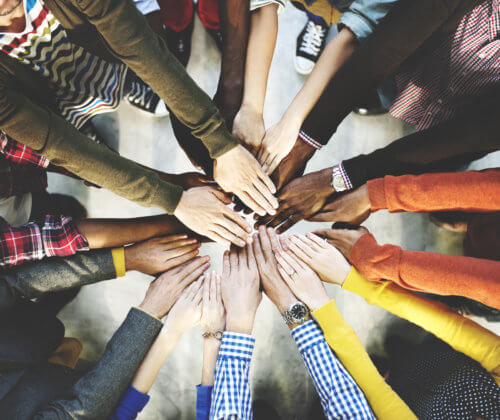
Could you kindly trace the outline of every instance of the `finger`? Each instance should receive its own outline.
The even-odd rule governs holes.
[[[286,272],[282,266],[278,265],[278,271],[280,274],[282,278],[288,286],[293,292],[293,288],[294,281],[292,277]]]
[[[158,238],[160,243],[169,243],[174,242],[185,239],[188,239],[188,235],[186,234],[175,234],[177,235],[162,236]]]
[[[275,252],[282,249],[280,242],[275,230],[271,228],[267,228],[267,231],[271,246],[272,251]]]
[[[260,207],[264,208],[265,212],[272,215],[276,214],[276,212],[275,208],[257,187],[254,183],[253,185],[249,187],[246,191],[247,194],[256,202],[257,202]],[[276,208],[277,206],[277,201],[276,203]]]
[[[233,247],[230,248],[229,256],[230,260],[231,272],[236,271],[239,269],[239,264],[237,250]]]
[[[294,225],[302,220],[302,216],[299,214],[294,214],[288,218],[283,224],[278,227],[277,232],[280,234],[284,232]]]
[[[190,239],[183,239],[174,241],[166,242],[161,241],[160,243],[163,247],[164,250],[169,250],[177,248],[188,245],[191,245],[199,243],[196,239],[192,238],[188,238]]]
[[[164,268],[165,269],[169,269],[180,266],[181,265],[193,259],[198,255],[199,251],[200,250],[196,250],[191,252],[165,261]]]
[[[260,172],[259,170],[258,175],[259,178],[264,184],[271,194],[276,194],[277,189],[270,177],[260,168]]]
[[[292,253],[291,252],[287,252],[281,251],[279,254],[285,259],[294,270],[298,272],[303,271],[308,267],[297,257]]]
[[[231,268],[229,256],[229,252],[227,251],[225,251],[223,255],[223,275],[225,276],[229,276],[231,272]]]
[[[291,248],[293,244],[296,248],[298,248],[310,259],[312,258],[314,254],[314,250],[306,243],[294,235],[289,236],[290,246]]]
[[[203,299],[204,305],[208,305],[210,298],[210,285],[208,281],[206,279],[203,284]]]
[[[185,285],[183,286],[186,287],[186,285],[190,284],[197,279],[210,267],[210,263],[205,263],[205,264],[199,267],[192,272],[182,280],[181,285]]]
[[[300,234],[294,234],[293,236],[298,238],[298,239],[306,244],[315,252],[320,252],[322,248],[323,247],[319,247],[317,243],[313,241],[304,235]]]
[[[307,264],[311,261],[311,257],[308,255],[294,243],[290,240],[286,241],[290,252],[291,252],[297,257],[303,261]]]
[[[232,200],[231,196],[218,189],[214,188],[212,190],[211,188],[211,193],[223,203],[226,205],[231,204]]]
[[[202,293],[203,279],[203,275],[196,280],[192,283],[191,282],[190,286],[186,289],[189,290],[188,296],[190,300],[194,300],[195,296],[201,291]]]
[[[264,146],[262,146],[259,151],[257,158],[258,162],[262,165],[267,159],[269,155],[269,153],[266,147]]]
[[[332,222],[336,221],[337,217],[336,212],[319,212],[308,218],[307,219],[308,221],[315,222]]]
[[[216,283],[216,296],[217,302],[221,303],[222,302],[221,289],[221,277],[219,274],[215,273],[214,274],[214,275]]]
[[[265,258],[262,247],[261,240],[261,234],[257,235],[254,235],[254,240],[252,244],[253,251],[255,258],[255,260],[259,269],[264,266],[265,262]]]
[[[277,155],[274,160],[270,163],[268,169],[266,173],[271,174],[272,174],[279,165],[282,160],[282,158],[279,158]]]
[[[201,244],[197,243],[197,244],[185,246],[169,250],[164,252],[164,254],[167,260],[186,254],[199,249],[201,245]]]
[[[233,212],[228,212],[228,214],[223,214],[222,217],[218,218],[217,223],[223,226],[233,233],[242,240],[246,243],[251,239],[251,228],[245,220],[240,216],[236,214],[230,214]],[[244,223],[246,225],[242,228],[240,223]],[[240,224],[234,220],[239,219]],[[233,218],[229,217],[233,215]]]
[[[266,210],[259,204],[255,200],[251,195],[244,191],[240,192],[242,193],[237,194],[239,199],[248,207],[250,208],[260,216],[265,216],[266,214]]]
[[[227,227],[220,224],[216,224],[211,227],[211,230],[224,238],[228,240],[235,245],[241,247],[245,246],[246,242],[241,238],[232,232],[230,227]],[[217,223],[221,222],[224,223],[222,220],[218,220]]]
[[[267,174],[271,173],[268,171],[270,167],[272,162],[275,160],[276,156],[275,154],[268,154],[267,158],[262,162],[262,168],[266,174]]]
[[[241,216],[235,211],[232,210],[228,208],[227,207],[223,213],[226,218],[232,221],[239,226],[236,228],[239,229],[246,231],[246,233],[251,233],[252,231],[250,224],[246,221],[246,219]]]
[[[248,262],[247,247],[245,246],[238,251],[238,259],[239,267],[243,267],[248,268]]]
[[[202,286],[204,282],[203,280],[197,282],[201,283],[197,289],[195,294],[193,298],[193,301],[196,306],[198,306],[202,303],[203,299],[203,288]]]
[[[204,233],[207,237],[220,244],[225,246],[229,246],[231,245],[231,241],[225,238],[212,230],[210,230],[205,233]]]
[[[284,258],[284,256],[280,253],[276,253],[275,256],[278,263],[286,272],[290,275],[294,274],[296,271]]]
[[[289,209],[285,209],[268,224],[268,226],[275,228],[279,226],[287,220],[288,220],[290,216],[294,214],[294,209],[292,208],[287,208]]]
[[[174,273],[178,274],[182,277],[187,275],[203,264],[209,261],[209,257],[207,256],[203,256],[205,257],[197,257],[179,267],[175,269]]]
[[[268,185],[263,182],[263,180],[259,179],[254,182],[254,184],[255,188],[264,196],[267,201],[272,207],[273,209],[277,209],[278,207],[278,200],[271,191]]]
[[[213,271],[211,274],[210,272],[209,283],[209,297],[211,301],[215,301],[217,299],[216,280],[215,274]]]
[[[269,259],[273,258],[273,252],[270,239],[268,235],[268,229],[267,229],[263,226],[259,226],[259,236],[261,248],[265,259]]]
[[[332,229],[319,229],[312,232],[313,233],[318,236],[324,238],[331,238]]]
[[[256,263],[254,251],[253,246],[250,245],[246,247],[247,249],[247,261],[249,269],[256,269],[257,267],[257,263]]]
[[[311,240],[315,243],[321,248],[323,249],[327,248],[327,242],[323,239],[316,235],[312,233],[308,233],[307,232],[306,237]]]

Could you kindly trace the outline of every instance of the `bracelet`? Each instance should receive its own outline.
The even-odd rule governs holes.
[[[212,332],[204,332],[202,335],[203,338],[209,338],[211,337],[221,341],[223,336],[223,332],[219,330],[220,331]]]

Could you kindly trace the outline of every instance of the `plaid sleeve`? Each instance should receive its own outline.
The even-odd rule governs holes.
[[[376,420],[363,393],[341,363],[337,359],[325,340],[321,329],[311,320],[291,330],[293,336],[318,393],[325,415],[327,419],[364,419]]]
[[[216,366],[214,384],[210,413],[210,420],[217,420],[223,419],[228,420],[252,420],[252,409],[251,396],[249,382],[249,367],[255,342],[255,339],[250,335],[231,332],[224,332]]]
[[[29,165],[47,169],[50,163],[46,158],[36,153],[34,150],[23,144],[18,142],[10,137],[0,129],[0,153],[7,159],[19,165]]]
[[[83,251],[89,249],[87,240],[78,230],[70,217],[47,215],[44,224],[41,229],[38,224],[31,222],[19,227],[12,227],[6,223],[6,221],[0,218],[0,268],[6,268],[22,264],[24,262],[32,260],[40,260],[45,257],[74,255],[77,251]]]

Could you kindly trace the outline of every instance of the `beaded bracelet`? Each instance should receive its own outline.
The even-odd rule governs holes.
[[[205,332],[202,334],[203,338],[209,338],[211,337],[221,341],[223,336],[223,332],[221,331],[216,331],[215,333],[213,332]]]

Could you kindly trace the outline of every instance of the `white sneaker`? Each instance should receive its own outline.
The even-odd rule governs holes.
[[[164,117],[169,115],[169,112],[164,102],[152,89],[152,88],[143,81],[138,76],[134,74],[135,77],[131,80],[130,92],[126,96],[126,98],[130,104],[151,116],[158,117]]]
[[[305,75],[310,74],[321,54],[324,48],[329,29],[327,25],[318,24],[309,19],[305,26],[299,35],[297,39],[295,59],[294,59],[296,71],[300,74]]]

